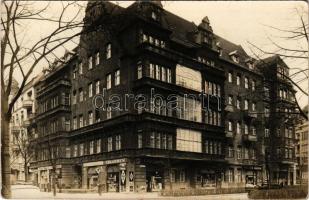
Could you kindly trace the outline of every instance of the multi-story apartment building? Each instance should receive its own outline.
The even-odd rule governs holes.
[[[17,100],[13,108],[11,121],[10,125],[11,149],[11,168],[12,174],[11,179],[13,183],[17,181],[27,181],[31,180],[31,172],[29,172],[28,168],[30,164],[29,162],[31,158],[32,153],[28,147],[28,143],[31,136],[31,121],[34,116],[34,91],[33,84],[36,78],[34,78],[26,84],[21,95]],[[18,87],[18,83],[16,81],[16,88]],[[15,96],[17,89],[16,92],[13,92]]]
[[[259,67],[264,77],[264,94],[265,96],[264,100],[265,126],[264,144],[262,150],[265,154],[265,163],[267,171],[269,171],[271,180],[277,183],[290,184],[296,184],[296,170],[295,145],[295,120],[298,115],[295,103],[295,94],[296,92],[293,88],[292,84],[289,80],[289,69],[288,67],[279,56],[273,56],[260,61]]]
[[[126,8],[107,2],[90,2],[87,7],[85,18],[86,26],[79,45],[74,52],[68,53],[51,67],[51,71],[35,85],[38,112],[36,117],[37,137],[34,141],[37,145],[36,161],[32,163],[31,168],[37,171],[39,185],[43,187],[50,182],[50,174],[56,173],[61,187],[76,188],[95,188],[100,184],[104,191],[131,191],[137,192],[170,189],[228,187],[243,187],[247,184],[258,184],[264,180],[265,156],[263,150],[266,118],[264,114],[265,100],[263,95],[265,82],[264,74],[253,59],[249,57],[242,48],[214,34],[206,16],[198,26],[165,10],[160,2],[148,2],[139,1]]]
[[[295,133],[297,141],[295,148],[296,153],[297,165],[297,179],[298,183],[300,183],[304,184],[308,183],[308,132],[309,130],[308,125],[308,121],[303,118],[299,117],[296,127]],[[308,114],[308,106],[306,106],[303,110],[304,110],[304,112]]]

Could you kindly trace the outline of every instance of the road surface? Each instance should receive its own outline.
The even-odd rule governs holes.
[[[143,194],[137,193],[104,193],[100,196],[95,193],[58,193],[54,198],[52,192],[40,192],[38,188],[34,186],[30,185],[12,185],[12,198],[17,199],[102,199],[106,200],[111,199],[124,199],[128,200],[131,199],[137,200],[148,199],[146,200],[155,199],[167,199],[174,200],[179,199],[184,200],[188,199],[193,200],[233,200],[248,200],[247,193],[234,194],[214,195],[199,196],[171,197],[163,197],[156,193],[141,193]]]

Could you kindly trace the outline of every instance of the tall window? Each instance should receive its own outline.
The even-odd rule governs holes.
[[[241,79],[240,75],[237,75],[236,79],[237,77],[236,82],[237,83],[235,84],[240,85]]]
[[[161,75],[160,66],[159,65],[155,65],[156,76],[154,77],[158,80],[160,80],[161,76],[160,73]]]
[[[73,79],[77,78],[76,77],[77,71],[77,67],[76,66],[78,65],[74,65],[73,68]]]
[[[142,134],[140,132],[138,135],[138,148],[142,148],[143,146],[142,138]]]
[[[90,141],[89,146],[89,152],[90,156],[92,154],[94,154],[94,141]]]
[[[161,80],[165,82],[166,80],[166,68],[165,67],[161,67]]]
[[[106,45],[106,59],[107,59],[111,58],[112,52],[112,48],[110,43]]]
[[[252,135],[256,135],[256,127],[254,126],[252,126],[251,133],[252,131]]]
[[[228,82],[231,83],[233,82],[233,79],[232,72],[229,72],[228,75]]]
[[[120,150],[121,148],[121,135],[116,135],[116,145],[115,146],[116,150]]]
[[[251,89],[252,87],[252,91],[255,91],[256,87],[256,81],[254,79],[252,82]]]
[[[79,155],[82,156],[84,155],[84,143],[80,143],[79,148]]]
[[[95,64],[96,66],[100,64],[100,54],[98,51],[95,55]]]
[[[79,102],[82,102],[83,100],[83,91],[80,87],[79,92]]]
[[[170,83],[171,83],[171,69],[167,68],[167,82]]]
[[[233,125],[232,121],[229,121],[228,124],[228,131],[232,132],[233,130]]]
[[[115,73],[115,86],[116,86],[120,84],[120,70],[118,69]]]
[[[88,61],[88,69],[92,69],[92,61],[93,61],[91,56],[90,58],[89,56]]]
[[[155,65],[151,63],[150,62],[149,69],[150,71],[149,72],[150,78],[154,78],[155,69]]]
[[[83,127],[83,115],[80,115],[79,118],[79,126],[80,128]]]
[[[247,124],[245,124],[244,134],[248,135],[249,133],[249,128]]]
[[[91,82],[88,86],[88,93],[89,97],[92,97],[93,95],[93,87]]]
[[[252,111],[255,111],[256,109],[256,103],[254,101],[252,104]]]
[[[246,76],[245,78],[245,88],[248,89],[249,87],[249,80]]]
[[[249,103],[247,99],[245,99],[244,104],[244,109],[247,110],[249,109]]]
[[[229,105],[233,105],[233,96],[231,95],[229,95],[228,99],[228,103]]]
[[[78,65],[78,68],[79,74],[83,74],[83,65],[81,61]]]
[[[107,119],[111,119],[112,115],[112,109],[109,105],[107,108]]]
[[[78,148],[77,144],[73,146],[73,157],[77,157],[78,153]]]
[[[106,77],[107,85],[106,83],[106,88],[109,89],[111,88],[111,74],[108,74]]]
[[[241,108],[241,104],[240,106],[241,102],[240,98],[237,98],[236,105],[237,109],[240,109]]]
[[[73,119],[73,130],[77,129],[77,118],[75,116]]]
[[[237,134],[240,134],[241,132],[241,126],[240,122],[237,122],[237,126],[236,124],[237,128],[236,126],[237,130],[237,132],[236,130]]]
[[[140,63],[137,67],[137,79],[141,79],[143,75],[142,74],[142,66]]]
[[[202,91],[202,77],[200,72],[196,70],[191,69],[187,67],[177,64],[176,69],[176,84],[190,89],[198,91]]]
[[[76,104],[76,98],[77,100],[76,95],[76,90],[73,91],[72,99],[72,103],[73,105]]]
[[[100,82],[98,79],[95,83],[95,88],[96,86],[95,90],[96,94],[99,94],[100,92]]]
[[[107,150],[108,152],[113,151],[112,142],[112,140],[113,142],[112,137],[108,137],[108,143]]]
[[[96,142],[96,153],[101,153],[101,139],[98,139]]]
[[[91,111],[88,113],[89,125],[93,124],[93,112]]]
[[[178,106],[177,111],[177,116],[178,118],[187,120],[201,122],[202,118],[202,111],[201,102],[200,102],[197,100],[189,98],[185,98],[180,96],[177,96],[177,101],[178,99],[177,106]]]
[[[242,154],[241,147],[237,147],[237,159],[242,159]]]
[[[198,152],[202,152],[201,135],[201,133],[200,132],[187,129],[183,129],[177,128],[177,134],[176,149],[181,151]]]

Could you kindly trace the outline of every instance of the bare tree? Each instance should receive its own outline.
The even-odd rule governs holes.
[[[32,137],[29,133],[22,130],[21,134],[15,135],[15,139],[18,150],[17,149],[16,153],[21,156],[23,160],[23,164],[25,176],[25,181],[28,181],[28,171],[29,173],[28,166],[29,164],[34,155],[34,150],[33,146],[30,141],[31,141]]]
[[[13,106],[22,93],[25,86],[35,68],[40,65],[49,60],[55,50],[59,48],[79,35],[81,29],[84,25],[83,21],[79,19],[83,7],[75,2],[60,2],[61,7],[57,16],[46,16],[46,12],[52,7],[48,2],[43,7],[34,2],[18,1],[4,1],[1,5],[3,11],[1,17],[1,30],[3,36],[1,40],[1,123],[1,141],[2,191],[3,198],[11,198],[10,173],[9,124],[12,114]],[[24,31],[27,27],[28,22],[36,23],[38,29],[40,23],[50,23],[53,30],[37,39]],[[22,77],[20,86],[17,92],[9,102],[11,92],[13,77],[15,73],[20,73]],[[70,8],[75,6],[73,12]],[[69,9],[71,12],[68,16]]]
[[[296,23],[296,27],[290,28],[281,28],[274,26],[266,25],[270,30],[278,32],[280,36],[267,37],[270,43],[274,48],[273,50],[266,50],[259,46],[250,42],[248,42],[251,46],[250,50],[257,59],[263,62],[263,57],[268,56],[272,56],[276,55],[281,57],[283,60],[287,59],[295,61],[305,61],[307,64],[308,54],[308,27],[309,29],[308,20],[308,12],[295,8],[295,12],[298,18],[298,22]],[[293,86],[297,88],[297,90],[301,92],[300,96],[304,96],[308,98],[308,87],[304,88],[300,85],[307,81],[309,76],[308,65],[304,68],[290,68],[295,72],[289,75],[281,74],[284,78],[291,82]],[[301,108],[299,104],[298,100],[294,94],[295,103],[297,107],[300,114],[304,119],[308,120],[308,116]],[[293,48],[287,46],[281,43],[286,43],[287,44],[292,41],[296,44]],[[283,42],[278,41],[283,38]]]

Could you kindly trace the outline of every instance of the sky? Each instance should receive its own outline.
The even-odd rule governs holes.
[[[303,18],[308,20],[308,6],[306,2],[298,1],[176,1],[162,1],[163,7],[167,10],[198,25],[205,16],[208,16],[211,26],[216,34],[229,40],[234,43],[241,45],[249,55],[253,55],[252,50],[255,53],[261,54],[258,50],[253,48],[249,43],[251,43],[267,51],[273,51],[276,49],[270,39],[284,47],[302,49],[308,50],[308,45],[306,41],[287,40],[282,38],[283,34],[279,31],[271,28],[269,26],[285,29],[295,28],[300,22],[296,9],[301,13],[306,13]],[[47,33],[51,30],[52,26],[47,23],[37,23],[28,22],[26,36],[30,36],[31,40]],[[295,72],[294,68],[308,69],[308,60],[304,59],[283,59],[291,69],[291,73]],[[47,15],[55,16],[59,15],[61,5],[58,1],[50,3],[51,9],[47,10]],[[297,96],[301,105],[304,106],[308,103],[308,99],[298,91]],[[131,1],[113,1],[123,7],[126,7],[133,3]],[[308,92],[308,80],[300,82],[300,86]],[[41,72],[44,64],[43,63],[35,69],[34,75]],[[39,7],[46,4],[46,2],[37,2],[32,5]],[[76,43],[71,43],[66,46],[67,49],[72,49]],[[55,52],[60,55],[63,54],[64,50],[63,48]],[[297,81],[305,77],[301,75],[293,78]],[[16,80],[20,80],[20,73],[15,73]],[[71,12],[67,15],[73,15],[74,12]],[[85,4],[85,1],[80,4]]]

